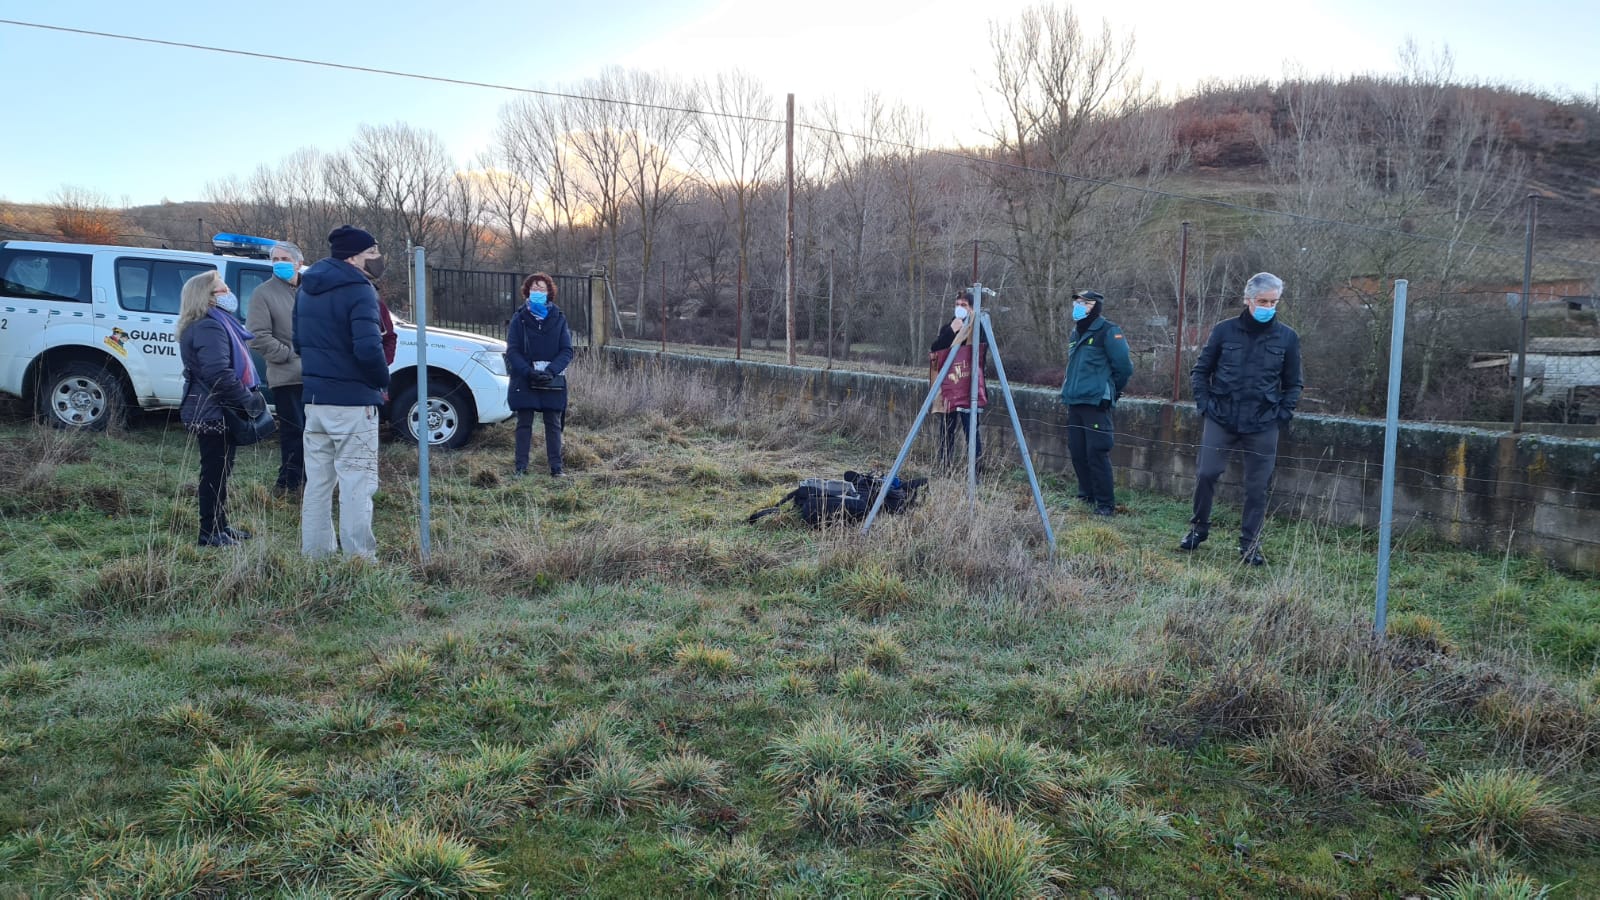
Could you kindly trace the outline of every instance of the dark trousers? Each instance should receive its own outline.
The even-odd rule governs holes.
[[[199,539],[207,540],[226,530],[229,524],[226,511],[228,479],[235,460],[236,446],[225,433],[197,433],[196,438],[200,454],[200,476],[198,490],[199,516]]]
[[[563,471],[562,453],[562,438],[565,410],[547,410],[542,412],[547,460],[552,475]],[[515,469],[519,472],[526,471],[529,459],[532,434],[532,423],[535,416],[541,414],[541,410],[531,409],[517,410],[517,423],[515,431]]]
[[[941,426],[938,461],[941,468],[951,468],[965,460],[965,440],[968,428],[969,414],[967,410],[945,412]],[[975,458],[981,461],[982,455],[981,426],[977,438]],[[964,441],[958,448],[957,441],[958,432]]]
[[[1207,417],[1204,422],[1202,444],[1198,460],[1196,485],[1191,522],[1197,532],[1208,533],[1216,482],[1226,470],[1230,453],[1236,453],[1242,460],[1245,498],[1241,522],[1240,541],[1241,547],[1253,546],[1258,542],[1265,515],[1268,494],[1275,465],[1279,428],[1275,425],[1263,431],[1246,434],[1235,434]]]
[[[305,471],[303,437],[304,425],[303,384],[273,386],[274,403],[279,427],[280,465],[276,481],[276,487],[294,489],[301,488],[305,482]]]
[[[1068,407],[1067,420],[1067,441],[1073,467],[1078,484],[1078,495],[1092,503],[1096,510],[1109,512],[1115,509],[1113,473],[1110,454],[1114,444],[1114,425],[1111,412],[1096,405],[1083,405],[1075,404]]]

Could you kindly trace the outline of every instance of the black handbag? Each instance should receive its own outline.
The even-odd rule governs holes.
[[[232,443],[238,446],[248,446],[259,442],[276,432],[275,420],[263,394],[257,389],[251,388],[242,409],[236,409],[226,404],[221,405],[228,434]]]
[[[565,373],[531,372],[529,376],[529,387],[534,390],[565,391],[567,387]],[[540,375],[547,376],[541,379]]]

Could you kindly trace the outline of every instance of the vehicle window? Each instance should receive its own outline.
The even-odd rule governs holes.
[[[157,260],[125,257],[117,260],[116,271],[119,304],[126,310],[176,315],[180,310],[182,286],[187,280],[202,273],[215,270],[215,265],[185,261]]]
[[[236,283],[230,285],[239,299],[238,319],[244,320],[247,316],[250,306],[251,299],[256,289],[273,277],[270,269],[253,266],[239,266],[236,271]]]
[[[0,250],[0,295],[20,298],[90,303],[90,257],[86,255],[23,249]]]

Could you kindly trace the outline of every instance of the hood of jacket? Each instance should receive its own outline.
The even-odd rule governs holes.
[[[371,283],[364,271],[346,261],[334,259],[330,257],[317,262],[301,276],[300,289],[311,295],[324,294],[349,285]]]

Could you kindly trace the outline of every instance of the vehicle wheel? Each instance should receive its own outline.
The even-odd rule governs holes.
[[[46,367],[41,377],[38,398],[38,413],[42,420],[56,427],[100,431],[104,430],[114,421],[121,421],[125,412],[122,382],[117,372],[108,366],[84,360],[71,360]]]
[[[427,418],[420,431],[428,435],[430,448],[458,449],[467,443],[477,423],[472,405],[462,387],[453,387],[440,393],[431,385]],[[391,427],[396,436],[415,444],[419,433],[418,420],[419,407],[417,387],[412,386],[400,394],[391,406]]]

